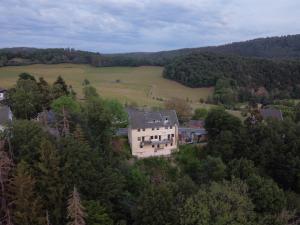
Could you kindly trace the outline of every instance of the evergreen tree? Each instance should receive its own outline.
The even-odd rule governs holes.
[[[78,124],[76,124],[75,130],[73,134],[75,139],[82,144],[88,144],[87,140],[83,131],[80,125]]]
[[[69,197],[68,201],[67,212],[68,212],[67,216],[69,220],[68,225],[85,225],[85,217],[84,208],[81,204],[81,202],[79,194],[77,191],[76,187],[74,185],[74,188],[72,192]]]
[[[151,186],[143,192],[138,200],[136,207],[134,211],[134,224],[139,225],[149,225],[174,224],[176,220],[177,214],[176,216],[176,211],[173,207],[173,196],[169,188],[165,186]]]
[[[13,162],[11,158],[9,156],[4,150],[5,149],[0,147],[0,206],[0,223],[2,222],[5,224],[10,224],[12,223],[11,218],[11,209],[9,206],[9,184],[10,180],[11,172],[13,169]]]
[[[95,201],[91,200],[92,201],[87,201],[84,203],[87,215],[86,221],[88,225],[113,225],[113,221],[112,220],[107,213],[105,209],[100,203],[99,201]]]
[[[37,195],[35,187],[36,187],[36,182],[34,178],[28,173],[29,169],[27,164],[23,161],[18,164],[16,172],[12,180],[10,189],[11,193],[11,198],[13,206],[13,222],[18,225],[44,225],[46,221],[45,220],[44,214],[42,210],[42,206],[41,201]]]
[[[60,76],[59,75],[57,79],[53,84],[53,94],[54,98],[58,98],[65,95],[69,95],[70,93],[67,85],[63,78]]]
[[[43,139],[40,146],[40,156],[37,170],[38,170],[37,186],[38,186],[39,193],[43,200],[44,206],[47,210],[47,215],[49,211],[50,213],[47,217],[55,224],[59,225],[61,221],[62,216],[61,216],[63,204],[62,202],[63,194],[63,188],[62,181],[60,175],[60,167],[59,163],[60,163],[59,157],[55,148],[49,140]]]

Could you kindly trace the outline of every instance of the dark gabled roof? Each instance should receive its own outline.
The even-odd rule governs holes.
[[[4,92],[8,90],[5,89],[0,87],[0,92]]]
[[[54,124],[56,121],[56,117],[54,111],[50,110],[44,110],[44,111],[38,114],[38,120],[48,124]]]
[[[0,104],[0,125],[4,125],[12,120],[11,119],[12,116],[10,108],[7,106],[1,106]]]
[[[261,109],[260,112],[261,115],[264,120],[270,118],[274,119],[283,120],[283,116],[281,111],[276,109],[273,109],[268,108],[264,109]]]
[[[178,125],[179,124],[175,110],[152,111],[144,111],[133,109],[128,109],[129,119],[131,127],[131,128],[136,129],[151,128],[167,126],[172,126],[176,124]]]

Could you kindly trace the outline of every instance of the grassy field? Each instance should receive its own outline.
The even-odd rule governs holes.
[[[23,72],[27,72],[37,77],[43,77],[49,82],[53,82],[59,74],[65,79],[68,84],[72,85],[75,90],[81,98],[82,82],[86,77],[103,97],[117,99],[124,103],[136,103],[140,106],[157,106],[162,105],[161,99],[165,100],[172,97],[176,97],[184,99],[189,99],[193,107],[209,107],[208,105],[204,105],[199,103],[200,98],[205,99],[213,93],[213,88],[190,88],[173,81],[162,78],[163,67],[152,67],[148,66],[142,67],[111,67],[97,68],[86,65],[65,64],[51,65],[38,65],[6,67],[0,68],[0,87],[4,87],[7,88],[13,86],[19,74]]]

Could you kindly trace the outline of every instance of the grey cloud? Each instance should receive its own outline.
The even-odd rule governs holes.
[[[152,51],[220,44],[228,42],[250,39],[255,37],[299,33],[300,25],[300,15],[298,11],[300,4],[299,0],[184,0],[66,0],[0,0],[0,47],[24,46],[43,47],[73,47],[79,49],[106,52]]]

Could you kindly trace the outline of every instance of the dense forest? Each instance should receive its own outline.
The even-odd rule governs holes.
[[[193,48],[189,48],[176,50],[156,52],[150,53],[137,53],[113,54],[111,58],[117,58],[121,61],[126,59],[132,62],[135,61],[139,65],[165,65],[171,62],[177,57],[184,56],[194,53],[205,52],[220,53],[228,55],[234,55],[252,57],[266,58],[289,59],[300,58],[300,35],[288,35],[288,36],[261,38],[242,42],[238,42],[224,45],[207,47]]]
[[[22,65],[38,63],[54,64],[57,63],[86,63],[95,66],[137,66],[148,65],[163,66],[173,61],[175,58],[188,55],[192,53],[209,52],[243,56],[251,57],[289,59],[300,58],[300,35],[287,35],[289,36],[263,38],[242,42],[238,42],[225,45],[208,47],[192,48],[155,52],[140,52],[132,53],[110,54],[102,54],[101,56],[97,53],[78,51],[71,49],[45,49],[23,48],[9,48],[0,50],[0,66],[11,65]]]
[[[216,86],[216,91],[222,92],[221,91],[226,89],[230,89],[238,95],[243,95],[240,97],[244,100],[248,99],[252,96],[261,96],[273,98],[300,98],[300,62],[296,60],[275,60],[251,58],[210,53],[197,53],[176,59],[165,67],[164,76],[166,78],[175,80],[185,85],[192,87],[199,87]]]
[[[15,116],[14,120],[0,136],[0,198],[1,202],[0,213],[1,224],[8,225],[62,225],[66,224],[83,225],[172,225],[221,225],[299,225],[300,199],[300,128],[299,124],[300,106],[290,106],[295,112],[295,118],[282,121],[266,121],[246,119],[244,123],[221,108],[212,109],[205,116],[205,126],[208,132],[209,140],[206,146],[181,146],[179,151],[167,158],[160,157],[137,160],[131,156],[126,139],[114,136],[115,130],[127,125],[127,116],[122,105],[115,101],[105,100],[99,96],[87,79],[82,86],[85,99],[79,102],[72,88],[60,77],[51,85],[41,78],[37,79],[29,74],[21,74],[15,86],[8,91],[6,102],[11,108]],[[254,109],[253,116],[257,116]]]

